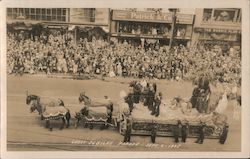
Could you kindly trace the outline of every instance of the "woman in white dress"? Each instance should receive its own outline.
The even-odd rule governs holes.
[[[215,112],[220,113],[218,114],[223,114],[227,108],[228,104],[227,96],[227,92],[225,90],[223,96],[222,94],[222,99],[220,99],[220,100],[217,107],[216,106]]]

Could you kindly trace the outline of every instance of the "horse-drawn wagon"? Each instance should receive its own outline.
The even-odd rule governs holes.
[[[197,112],[194,108],[187,112],[183,112],[183,108],[172,108],[166,105],[162,104],[161,107],[161,114],[157,117],[151,115],[149,110],[145,108],[142,104],[136,104],[132,113],[130,114],[126,112],[121,112],[120,125],[121,125],[119,129],[120,133],[124,135],[126,131],[127,126],[126,126],[128,122],[131,123],[131,135],[151,135],[151,131],[153,126],[157,125],[157,136],[174,136],[173,132],[178,123],[181,122],[181,125],[188,125],[188,137],[198,137],[199,133],[199,128],[203,123],[205,126],[204,134],[206,138],[212,138],[217,139],[221,138],[221,134],[223,134],[224,129],[227,124],[226,121],[227,120],[226,116],[216,113],[216,112],[208,114],[201,114]]]

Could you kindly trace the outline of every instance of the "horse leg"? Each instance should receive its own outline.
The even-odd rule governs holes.
[[[64,117],[62,117],[62,121],[63,121],[61,126],[60,129],[61,131],[63,129],[66,123],[66,121]]]
[[[70,125],[70,119],[71,117],[69,111],[66,115],[66,119],[67,123],[66,127],[67,129]]]
[[[50,120],[48,120],[48,127],[51,132],[53,129],[51,125]]]
[[[49,128],[49,122],[50,121],[46,120],[46,124],[45,127],[48,128]]]
[[[90,124],[89,128],[92,129],[93,129],[93,123],[90,123]]]
[[[79,124],[80,120],[78,117],[77,120],[75,123],[75,128],[77,128]]]

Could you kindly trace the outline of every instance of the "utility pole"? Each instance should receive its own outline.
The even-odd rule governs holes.
[[[169,51],[171,49],[173,45],[174,38],[175,34],[174,36],[176,21],[176,12],[179,10],[176,8],[172,8],[168,10],[172,13],[172,20],[171,31],[170,38],[169,47]]]

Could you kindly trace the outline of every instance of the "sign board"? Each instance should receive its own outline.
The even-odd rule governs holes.
[[[209,28],[202,28],[198,27],[194,29],[196,30],[194,31],[199,32],[208,32],[223,33],[235,33],[233,34],[241,33],[241,30],[235,30],[227,29],[223,29]]]
[[[69,13],[70,18],[70,22],[72,23],[89,24],[104,25],[108,25],[109,19],[109,9],[107,8],[95,8],[93,15],[93,17],[94,20],[92,21],[90,20],[90,16],[92,16],[92,15],[88,15],[91,13],[88,13],[87,8],[71,8],[70,11],[70,15]]]
[[[177,17],[176,23],[181,24],[188,24],[192,25],[193,24],[194,16],[191,14],[176,14],[176,19]]]
[[[133,21],[150,22],[167,23],[171,23],[172,21],[172,14],[170,13],[165,13],[157,14],[154,12],[135,11],[117,10],[113,10],[112,19],[113,20],[129,21]]]

